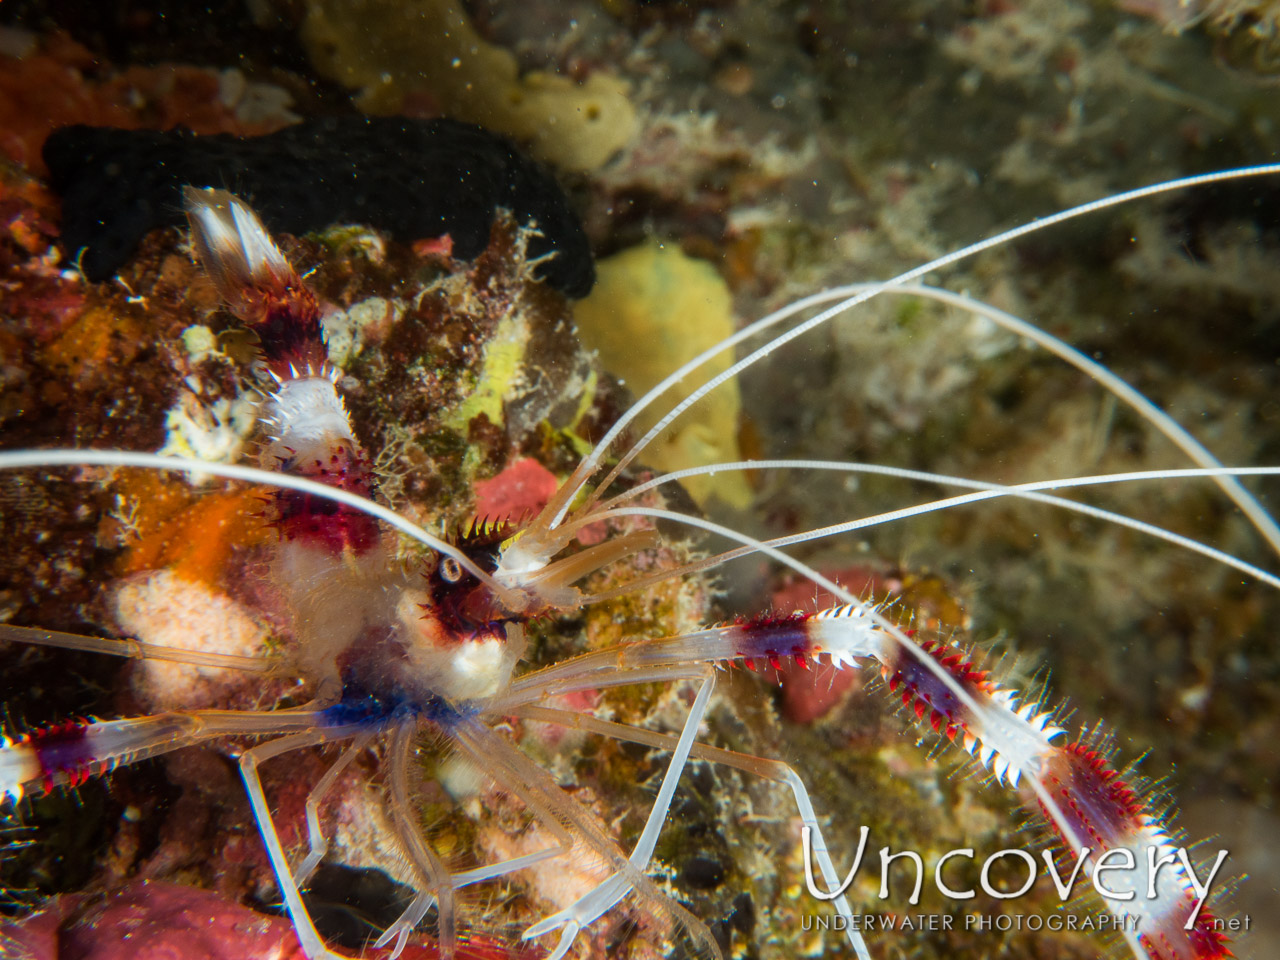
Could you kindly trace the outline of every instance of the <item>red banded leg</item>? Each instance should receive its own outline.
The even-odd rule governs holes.
[[[278,735],[316,727],[319,715],[314,711],[227,711],[209,710],[106,721],[70,720],[15,737],[0,737],[0,797],[6,794],[16,802],[29,792],[47,792],[58,786],[75,786],[92,777],[106,773],[121,765],[156,756],[221,737]]]

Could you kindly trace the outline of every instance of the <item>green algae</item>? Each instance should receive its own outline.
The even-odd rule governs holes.
[[[529,334],[528,326],[523,317],[518,314],[503,318],[485,345],[482,363],[463,401],[443,418],[445,425],[465,435],[472,420],[484,414],[491,423],[501,426],[504,422],[504,406],[523,373],[525,355]]]

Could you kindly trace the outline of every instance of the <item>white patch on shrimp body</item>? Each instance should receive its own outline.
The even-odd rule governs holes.
[[[472,699],[494,696],[505,685],[506,673],[504,669],[506,645],[505,640],[489,639],[481,641],[468,641],[461,644],[452,657],[450,675],[446,695],[458,699]]]
[[[410,675],[429,692],[455,702],[486,698],[495,695],[508,684],[514,662],[507,640],[490,637],[479,639],[449,637],[442,626],[429,612],[429,597],[419,590],[404,590],[397,605],[397,615],[406,632]]]

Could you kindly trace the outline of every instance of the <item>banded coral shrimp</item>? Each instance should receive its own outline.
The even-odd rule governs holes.
[[[770,617],[597,651],[508,681],[524,641],[516,622],[545,607],[573,608],[608,596],[575,596],[571,585],[598,567],[654,545],[652,533],[635,533],[559,558],[579,528],[607,516],[651,516],[713,528],[708,522],[615,498],[596,509],[593,496],[575,507],[572,501],[597,464],[589,457],[540,515],[502,548],[491,571],[477,566],[474,557],[427,535],[424,541],[445,555],[431,584],[392,588],[397,621],[449,632],[446,646],[430,635],[405,649],[426,668],[411,677],[430,676],[428,690],[406,698],[396,682],[371,694],[358,684],[386,684],[385,664],[368,675],[362,662],[344,666],[340,685],[331,670],[342,641],[320,634],[300,649],[296,666],[313,681],[316,702],[311,706],[261,712],[196,712],[120,725],[98,721],[15,744],[5,753],[10,793],[77,780],[120,759],[235,734],[282,734],[281,738],[244,751],[241,764],[286,902],[308,953],[322,957],[326,948],[309,920],[255,769],[258,763],[295,748],[350,739],[350,746],[314,789],[322,793],[386,725],[392,732],[389,781],[394,829],[415,865],[417,897],[381,940],[403,942],[436,898],[440,940],[450,942],[452,890],[545,861],[581,844],[609,865],[602,880],[525,932],[537,938],[561,930],[560,953],[623,899],[635,894],[646,907],[666,908],[710,952],[716,948],[704,929],[643,877],[672,799],[676,778],[667,777],[629,859],[590,815],[570,804],[530,761],[478,718],[489,715],[557,723],[674,752],[676,771],[694,756],[790,785],[822,878],[834,887],[840,875],[822,853],[821,832],[801,781],[787,767],[692,742],[710,698],[715,663],[830,658],[851,667],[854,659],[880,660],[892,686],[901,685],[922,718],[978,750],[1000,781],[1027,777],[1051,812],[1056,803],[1037,780],[1057,781],[1069,795],[1083,791],[1086,779],[1107,768],[1091,752],[1051,747],[1057,721],[1036,707],[1013,714],[1008,700],[966,661],[942,650],[932,658],[898,628],[828,579],[751,538],[736,537],[825,587],[848,605],[802,619]],[[522,799],[554,843],[503,863],[450,874],[420,840],[408,804],[410,736],[419,721],[437,725],[478,763],[497,765],[503,785]],[[373,541],[361,513],[321,511],[310,498],[338,498],[333,486],[360,485],[363,471],[348,433],[339,464],[321,465],[319,486],[297,476],[138,455],[81,451],[10,454],[1,462],[10,467],[109,464],[195,470],[269,483],[304,496],[280,498],[283,525],[299,523],[288,541],[319,543],[320,557],[294,558],[295,565],[328,561],[336,581],[342,572],[332,561],[334,540],[357,555]],[[618,685],[689,679],[703,682],[677,737],[540,705],[547,696]],[[280,255],[235,202],[223,199],[196,210],[216,265],[219,245],[252,250],[267,267],[269,284],[249,270],[234,274],[234,290],[274,289],[273,297],[288,302],[301,288]],[[282,337],[288,356],[269,356],[281,381],[276,407],[286,407],[293,392],[327,391],[320,407],[325,431],[339,422],[329,376],[298,376],[298,371],[319,373],[321,361],[305,359],[308,337]],[[1102,791],[1120,812],[1091,817],[1058,810],[1054,815],[1074,847],[1086,832],[1112,841],[1104,825],[1126,832],[1150,828],[1128,794]],[[1175,924],[1164,924],[1165,943],[1128,938],[1138,956],[1220,956],[1218,941],[1205,933],[1179,954]],[[80,641],[54,635],[52,643],[199,663],[201,658],[123,641]],[[318,801],[308,804],[311,854],[295,870],[303,879],[323,854],[323,833],[315,815]],[[375,515],[423,539],[421,530],[348,494],[343,506]],[[1035,485],[1016,490],[987,484],[977,498],[999,494],[1044,499]],[[1182,908],[1177,894],[1166,889],[1157,913]],[[430,615],[406,617],[400,608],[421,598]],[[1243,471],[1210,466],[1188,474],[1223,477]],[[1235,560],[1237,568],[1274,585],[1275,577]],[[463,631],[476,654],[459,657],[456,646]],[[384,598],[386,586],[375,581],[359,589]],[[283,462],[308,467],[294,445]],[[329,607],[326,628],[342,620],[341,609]],[[295,412],[283,411],[286,423],[306,420]],[[848,903],[836,903],[843,917],[851,914]],[[853,295],[868,300],[878,286]],[[285,582],[307,582],[295,571]],[[847,302],[847,290],[828,297]],[[241,302],[240,313],[261,309]]]

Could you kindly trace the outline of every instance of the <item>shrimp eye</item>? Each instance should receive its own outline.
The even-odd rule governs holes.
[[[450,557],[443,558],[440,569],[441,574],[446,581],[455,583],[462,579],[463,573],[463,569],[460,563],[454,558]]]

